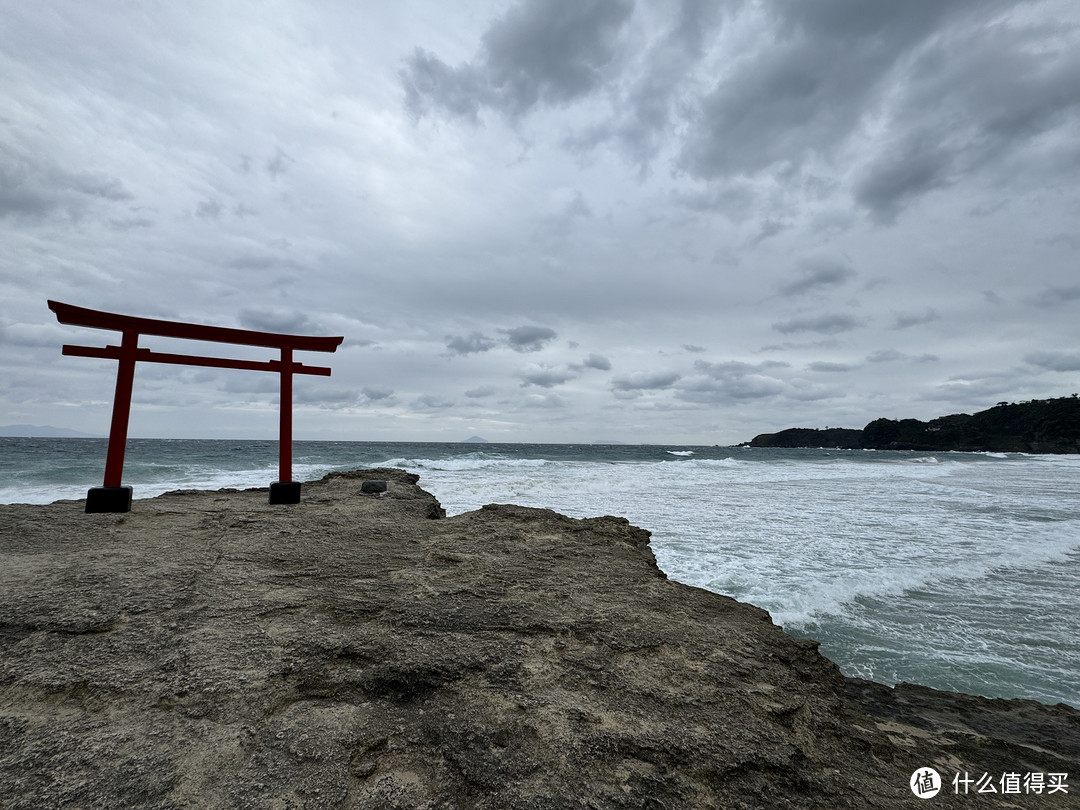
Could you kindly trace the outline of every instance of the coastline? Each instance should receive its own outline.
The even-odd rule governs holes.
[[[939,417],[926,422],[911,418],[898,420],[885,418],[874,419],[861,429],[839,428],[790,428],[774,433],[760,434],[739,446],[760,447],[861,449],[872,450],[910,450],[928,452],[995,452],[1045,454],[1080,454],[1080,396],[1072,396],[1016,403],[1000,402],[991,408],[971,414],[962,413]]]
[[[128,515],[84,515],[79,502],[0,506],[0,721],[5,729],[0,768],[12,807],[523,807],[642,807],[890,807],[911,806],[909,776],[926,765],[945,773],[1067,772],[1080,761],[1080,713],[1066,706],[978,698],[910,686],[890,687],[844,678],[812,642],[788,636],[759,608],[667,579],[657,567],[645,532],[616,517],[572,519],[547,510],[502,505],[449,517],[409,472],[381,469],[334,474],[304,486],[304,501],[295,507],[269,507],[263,490],[180,491],[141,501]],[[1075,807],[1080,787],[1065,794],[1011,796],[1016,806]],[[978,807],[983,797],[949,795],[951,787],[935,799],[940,805]],[[387,480],[389,491],[380,497],[359,493],[364,479]]]

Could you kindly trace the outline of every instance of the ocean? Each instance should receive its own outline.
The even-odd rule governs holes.
[[[903,681],[990,697],[1019,697],[1080,707],[1080,456],[808,450],[724,447],[336,442],[297,442],[294,446],[294,479],[312,481],[333,470],[392,465],[415,472],[451,515],[499,502],[550,508],[575,517],[617,514],[650,531],[658,563],[670,578],[759,605],[791,634],[815,639],[845,674],[891,684]],[[277,444],[273,441],[149,440],[130,440],[123,482],[134,487],[136,500],[180,488],[265,487],[276,478]],[[102,483],[106,440],[0,438],[0,503],[40,503],[85,497],[86,488]]]

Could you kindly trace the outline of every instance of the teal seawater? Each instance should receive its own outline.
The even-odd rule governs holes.
[[[1065,456],[800,450],[665,446],[296,442],[293,477],[309,481],[331,470],[393,465],[416,472],[452,515],[494,502],[551,508],[576,517],[618,514],[651,531],[658,562],[671,578],[758,604],[791,633],[819,639],[823,650],[845,673],[891,684],[904,681],[992,697],[1021,697],[1080,706],[1080,458]],[[124,475],[138,499],[174,489],[266,486],[277,477],[277,442],[162,440],[131,440]],[[42,502],[84,496],[87,488],[101,483],[106,441],[86,439],[0,439],[0,502]]]

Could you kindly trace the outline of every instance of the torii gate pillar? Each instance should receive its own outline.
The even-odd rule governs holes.
[[[104,480],[104,486],[92,488],[87,493],[85,512],[91,513],[130,512],[133,494],[132,486],[121,486],[123,465],[126,446],[138,340],[138,332],[124,331],[120,348]]]
[[[293,370],[292,349],[284,347],[281,350],[281,361],[279,409],[279,480],[270,485],[269,496],[269,504],[289,504],[300,503],[301,483],[292,481],[291,459],[292,455],[292,378]]]

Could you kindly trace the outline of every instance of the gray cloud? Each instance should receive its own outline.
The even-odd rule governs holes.
[[[580,191],[575,189],[572,197],[555,213],[544,217],[539,224],[538,233],[542,236],[564,236],[570,233],[576,224],[583,220],[588,220],[593,217],[593,213]]]
[[[583,0],[573,3],[527,0],[512,7],[483,34],[481,51],[473,62],[452,69],[433,54],[417,49],[408,60],[401,76],[406,92],[406,106],[415,118],[437,111],[449,116],[477,120],[480,108],[489,107],[514,118],[540,105],[562,105],[589,94],[599,86],[605,69],[616,57],[616,37],[634,9],[629,0]]]
[[[235,394],[247,394],[276,395],[280,393],[280,383],[277,375],[262,373],[231,373],[225,375],[221,390]],[[144,378],[149,375],[143,373]]]
[[[732,180],[769,173],[786,183],[820,191],[831,183],[807,170],[858,144],[864,147],[849,190],[855,202],[881,224],[892,224],[905,207],[934,190],[944,189],[983,169],[1029,151],[1032,138],[1051,131],[1066,133],[1080,110],[1080,60],[1064,39],[1049,46],[1046,28],[1015,17],[1004,25],[998,16],[1016,4],[1010,0],[930,0],[869,4],[856,0],[775,3],[762,10],[759,46],[743,45],[708,92],[698,90],[710,71],[711,46],[724,18],[742,16],[746,5],[736,2],[724,7],[698,0],[687,0],[659,15],[665,28],[638,54],[622,43],[634,5],[620,0],[594,0],[576,5],[525,0],[489,26],[475,59],[454,69],[424,50],[415,51],[402,74],[407,107],[416,118],[435,112],[476,122],[485,107],[515,118],[539,106],[556,107],[605,90],[604,116],[564,139],[569,148],[580,153],[613,141],[643,170],[660,152],[662,138],[683,123],[676,168],[702,181],[725,180],[722,186],[680,196],[684,203],[699,210],[731,209],[728,191]],[[780,217],[765,215],[750,242],[753,246],[791,226]],[[1067,149],[1053,160],[1073,160]]]
[[[475,354],[489,351],[497,345],[497,341],[487,337],[479,332],[473,332],[466,336],[447,336],[446,345],[452,354],[459,355]]]
[[[355,390],[327,385],[312,384],[306,383],[296,387],[294,391],[294,401],[301,404],[312,405],[322,409],[331,410],[341,410],[353,407],[360,401],[360,394]]]
[[[826,259],[809,259],[803,261],[799,272],[798,277],[781,285],[780,291],[783,296],[795,296],[802,295],[811,291],[836,287],[855,276],[855,271],[844,263]]]
[[[865,170],[855,189],[856,200],[868,208],[879,221],[890,223],[908,202],[930,191],[940,189],[989,166],[1004,164],[1031,153],[1034,138],[1048,132],[1075,129],[1080,111],[1080,59],[1064,40],[1046,39],[1047,29],[1013,20],[1011,24],[985,24],[1002,4],[975,7],[952,36],[931,39],[914,60],[885,150]],[[1074,156],[1051,156],[1051,160],[1075,164]]]
[[[588,94],[599,86],[602,71],[615,57],[615,37],[632,12],[634,4],[628,0],[581,0],[557,3],[531,0],[511,8],[484,36],[485,61],[491,84],[499,94],[502,108],[516,114],[526,111],[538,103],[561,104]]]
[[[787,367],[786,363],[775,361],[758,364],[752,364],[739,361],[728,361],[717,363],[697,361],[694,366],[697,374],[682,381],[679,386],[678,398],[685,401],[704,404],[718,404],[771,398],[783,393],[789,388],[785,382],[767,372]]]
[[[302,270],[302,265],[295,261],[270,254],[256,254],[252,253],[238,256],[227,261],[227,266],[235,269],[246,270],[264,271],[280,267],[292,270]]]
[[[970,403],[974,406],[985,408],[985,404],[1000,400],[1002,394],[1010,390],[1013,384],[1006,375],[989,375],[985,377],[967,376],[954,378],[922,394],[921,399],[932,401],[948,401],[962,403]]]
[[[1068,286],[1059,286],[1049,287],[1043,290],[1031,300],[1035,305],[1044,308],[1049,308],[1058,306],[1080,300],[1080,285],[1072,285]]]
[[[361,388],[361,393],[368,401],[375,402],[385,401],[394,396],[394,390],[388,386],[372,385]]]
[[[499,331],[507,336],[506,343],[514,350],[520,352],[533,352],[540,351],[558,335],[551,328],[527,325],[506,330],[500,329]]]
[[[593,353],[579,363],[570,363],[569,368],[574,371],[580,372],[586,369],[591,369],[605,371],[611,370],[612,364],[609,358]]]
[[[94,172],[71,172],[49,164],[37,156],[33,160],[17,158],[9,153],[6,157],[0,153],[0,217],[39,219],[55,213],[63,213],[70,217],[76,218],[84,214],[95,201],[118,202],[132,200],[133,196],[121,179]]]
[[[1048,370],[1057,372],[1080,371],[1080,353],[1050,352],[1037,352],[1025,356],[1024,360],[1028,363]]]
[[[542,395],[538,394],[533,394],[525,397],[522,403],[526,408],[535,409],[564,409],[569,407],[568,401],[554,392]]]
[[[0,271],[7,352],[0,367],[0,423],[47,422],[101,434],[108,427],[108,394],[94,362],[59,355],[58,345],[82,341],[44,308],[47,297],[119,312],[348,338],[343,350],[316,363],[333,367],[332,384],[303,380],[309,404],[328,403],[304,429],[319,435],[438,441],[462,430],[517,441],[580,441],[599,424],[625,425],[627,440],[740,441],[771,426],[874,418],[929,391],[947,413],[1010,399],[1056,396],[1072,374],[1077,301],[1075,214],[1080,206],[1080,7],[1072,0],[769,0],[686,0],[654,4],[615,0],[505,0],[464,11],[430,0],[407,5],[280,2],[280,14],[259,14],[246,4],[155,4],[147,15],[66,2],[62,27],[41,3],[7,4],[0,49],[10,81],[0,87]],[[140,382],[159,405],[137,417],[156,435],[201,435],[208,421],[177,406],[235,404],[241,392],[223,392],[224,371],[207,386],[167,369]],[[208,430],[251,435],[264,428],[224,406]],[[250,402],[273,434],[274,393],[250,392]],[[747,362],[706,362],[717,348]]]
[[[842,363],[823,361],[818,361],[810,363],[807,367],[810,370],[818,372],[835,373],[844,373],[856,370],[858,366]]]
[[[246,328],[261,331],[292,334],[318,334],[320,330],[317,325],[312,322],[306,314],[295,310],[276,308],[251,308],[242,310],[239,314],[240,323]]]
[[[856,181],[854,192],[855,200],[868,209],[878,221],[884,224],[893,223],[904,204],[933,190],[946,187],[951,183],[952,159],[947,150],[929,136],[916,135],[893,151],[880,156],[864,170],[862,177]]]
[[[275,150],[274,154],[268,159],[265,165],[266,172],[273,178],[276,179],[287,172],[292,164],[296,163],[295,159],[290,156],[279,146]]]
[[[548,388],[563,384],[577,376],[570,369],[559,369],[544,365],[540,365],[524,370],[520,375],[524,381],[522,387],[534,385],[539,387]]]
[[[677,372],[669,371],[642,371],[614,378],[611,383],[613,390],[621,392],[634,392],[648,390],[656,390],[669,388],[679,380],[680,376]]]
[[[50,323],[19,323],[0,316],[0,344],[10,347],[39,348],[47,348],[52,349],[64,343],[68,335],[59,325]]]
[[[778,380],[767,378],[747,377],[734,380],[721,380],[699,379],[689,380],[681,388],[677,395],[680,400],[699,404],[712,405],[728,404],[776,397],[785,391],[785,385]]]
[[[99,174],[87,172],[72,173],[61,171],[53,171],[53,180],[60,186],[85,195],[113,201],[119,201],[132,200],[133,196],[120,179]]]
[[[879,223],[890,224],[907,205],[932,191],[944,189],[976,172],[1030,151],[1033,138],[1052,130],[1064,134],[1075,126],[1080,97],[1080,60],[1066,37],[1051,43],[1042,24],[1014,17],[1005,25],[997,16],[1015,4],[1003,0],[939,2],[935,0],[869,4],[853,0],[829,0],[813,3],[786,2],[773,5],[775,32],[768,45],[750,53],[698,103],[679,162],[691,175],[708,180],[777,170],[800,170],[815,160],[833,160],[838,152],[861,139],[867,123],[884,123],[885,129],[870,157],[856,172],[852,195]],[[1065,150],[1052,160],[1073,161],[1074,153]]]
[[[567,137],[566,144],[572,151],[581,152],[595,148],[600,144],[613,142],[637,164],[643,172],[660,151],[675,117],[682,90],[707,50],[707,45],[721,21],[722,6],[709,0],[683,0],[677,5],[657,6],[650,11],[669,11],[673,15],[665,34],[657,37],[643,53],[636,73],[625,79],[625,84],[617,86],[619,92],[614,94],[612,117]]]
[[[488,352],[501,344],[521,353],[537,352],[545,348],[558,334],[548,327],[526,325],[509,329],[497,330],[506,337],[501,341],[491,338],[476,330],[465,336],[446,336],[445,344],[451,355],[467,355]]]
[[[869,362],[876,363],[894,362],[900,360],[905,359],[905,355],[894,349],[877,350],[866,357]]]
[[[881,349],[873,352],[866,357],[867,361],[874,363],[884,363],[902,361],[907,361],[917,363],[926,363],[939,362],[941,358],[933,354],[925,354],[914,356],[903,353],[895,349]]]
[[[422,411],[429,411],[446,410],[455,406],[452,400],[433,394],[426,394],[418,397],[411,403],[411,407],[415,410]]]
[[[17,217],[38,218],[43,217],[62,206],[61,196],[53,191],[27,185],[24,181],[0,174],[0,217]]]
[[[212,220],[219,220],[224,210],[224,206],[219,199],[207,199],[198,203],[195,209],[195,215],[201,219]]]
[[[156,224],[154,220],[144,217],[129,217],[123,218],[108,219],[108,224],[113,230],[120,231],[129,231],[135,229],[152,227]]]
[[[461,118],[474,122],[478,121],[481,104],[487,102],[489,94],[479,71],[468,65],[452,68],[441,61],[436,55],[418,47],[407,61],[407,67],[401,72],[401,79],[405,89],[405,107],[416,120],[434,112],[440,112],[450,117]]]
[[[755,246],[789,229],[792,225],[777,219],[766,218],[762,223],[758,232],[753,238],[749,240],[749,245]]]
[[[856,0],[828,0],[816,3],[782,2],[770,7],[776,29],[770,45],[748,55],[701,100],[681,158],[681,165],[694,175],[703,178],[724,177],[762,170],[779,163],[800,164],[815,155],[829,155],[856,131],[868,102],[889,78],[901,57],[937,28],[942,18],[974,3],[940,3],[930,0],[901,3],[864,4]]]
[[[700,360],[695,362],[694,366],[696,370],[716,379],[738,377],[760,372],[791,367],[788,363],[781,361],[767,361],[756,364],[739,361],[725,361],[717,363]]]
[[[675,200],[684,207],[694,212],[719,212],[734,222],[743,222],[752,214],[756,199],[755,189],[749,184],[736,178],[728,182],[713,185],[704,190],[697,190],[690,192],[681,192],[675,195]]]
[[[906,329],[915,326],[924,325],[939,320],[941,317],[937,311],[931,307],[920,313],[897,313],[891,328],[895,330]]]
[[[799,316],[781,322],[773,323],[773,329],[786,334],[798,332],[815,332],[821,334],[837,334],[856,329],[865,324],[864,320],[847,314],[836,313],[813,316]]]

